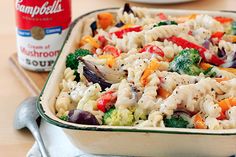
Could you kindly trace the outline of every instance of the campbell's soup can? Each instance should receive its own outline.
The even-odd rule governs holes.
[[[50,71],[56,58],[60,51],[68,32],[71,19],[71,0],[15,0],[16,22],[16,33],[17,45],[18,61],[24,68],[35,71]]]

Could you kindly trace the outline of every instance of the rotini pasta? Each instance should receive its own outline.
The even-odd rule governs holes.
[[[57,98],[55,107],[57,112],[57,116],[59,117],[63,115],[66,111],[73,109],[75,106],[71,101],[69,94],[66,92],[61,92]]]
[[[145,45],[149,43],[158,39],[159,38],[166,38],[180,34],[180,32],[184,33],[188,33],[190,30],[188,26],[185,26],[181,24],[177,25],[179,26],[174,25],[170,25],[164,26],[156,27],[151,30],[145,31],[144,33]]]
[[[135,105],[136,100],[136,96],[132,88],[127,81],[127,80],[123,79],[125,80],[122,80],[119,86],[117,93],[117,100],[115,104],[116,107],[119,108],[127,108],[132,106]]]
[[[157,99],[156,101],[157,93],[158,86],[160,82],[160,80],[158,78],[156,73],[154,73],[149,76],[149,82],[146,86],[143,93],[141,98],[139,99],[138,103],[138,107],[141,108],[145,110],[147,110],[148,114],[151,110],[158,109],[159,109],[159,104],[156,103]]]
[[[99,96],[101,89],[100,85],[98,84],[94,84],[92,85],[86,89],[83,95],[83,96],[78,103],[77,108],[78,109],[83,109],[86,103],[90,100],[96,100]]]
[[[183,85],[176,88],[173,92],[171,96],[167,98],[161,106],[160,111],[164,112],[166,115],[171,116],[173,113],[176,108],[177,110],[177,105],[180,104],[185,108],[190,111],[192,112],[197,111],[199,111],[199,106],[203,100],[203,96],[202,98],[201,95],[205,95],[212,91],[210,90],[213,89],[214,91],[218,91],[219,89],[219,87],[217,87],[217,82],[208,78],[207,79],[203,79],[199,81],[199,82],[195,84]]]
[[[76,83],[74,80],[75,78],[74,72],[76,72],[70,68],[66,68],[64,72],[64,77],[60,85],[61,92],[62,91],[68,92],[71,91],[74,87],[75,89]]]

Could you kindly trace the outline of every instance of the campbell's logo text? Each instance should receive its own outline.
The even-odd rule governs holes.
[[[25,0],[16,0],[16,10],[23,13],[31,15],[31,17],[35,17],[37,15],[46,15],[58,13],[63,11],[62,5],[61,4],[62,0],[55,0],[51,6],[48,1],[47,1],[40,6],[30,6],[24,5],[23,1]]]

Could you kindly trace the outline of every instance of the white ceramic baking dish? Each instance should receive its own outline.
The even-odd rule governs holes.
[[[230,156],[236,153],[236,129],[224,130],[215,130],[188,129],[166,128],[148,128],[126,127],[104,126],[95,126],[75,124],[66,122],[59,119],[55,116],[55,110],[54,106],[56,98],[59,93],[59,84],[62,79],[65,66],[65,62],[67,54],[74,51],[79,42],[85,28],[85,21],[101,12],[113,12],[117,11],[116,7],[111,9],[107,9],[97,10],[86,14],[76,19],[72,25],[71,30],[64,45],[61,53],[58,57],[53,69],[49,76],[46,84],[40,95],[40,98],[37,104],[38,111],[43,118],[48,122],[63,129],[68,137],[75,146],[84,151],[89,153],[96,154],[130,155],[135,156],[179,156],[183,157],[196,156],[210,156],[217,157]],[[174,15],[180,15],[196,13],[200,13],[218,16],[224,16],[236,19],[236,14],[233,12],[213,11],[181,10],[150,9],[151,12],[162,12]]]

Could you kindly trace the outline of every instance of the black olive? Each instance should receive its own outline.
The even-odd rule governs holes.
[[[119,28],[125,25],[124,24],[121,20],[120,22],[118,22],[115,26]]]
[[[95,116],[91,113],[87,111],[79,110],[70,110],[68,114],[68,121],[74,123],[80,124],[95,125],[99,125],[99,123]]]
[[[92,31],[92,35],[95,36],[97,28],[97,22],[95,20],[90,26],[90,27]]]

